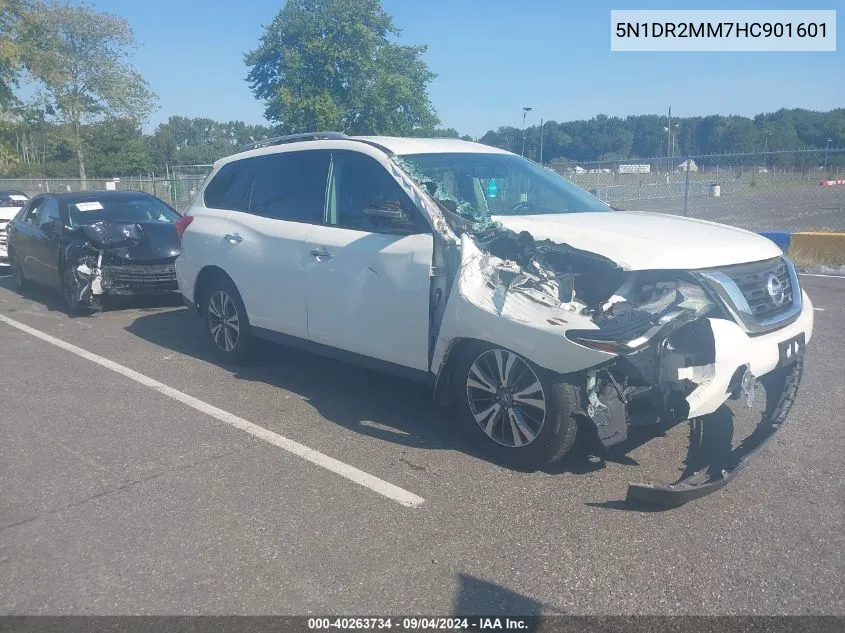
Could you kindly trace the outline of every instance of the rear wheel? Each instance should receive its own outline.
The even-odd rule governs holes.
[[[560,380],[559,376],[540,368],[513,351],[483,343],[466,346],[456,360],[453,385],[455,402],[466,426],[484,452],[498,461],[522,468],[540,468],[563,457],[574,441],[577,428],[578,392],[575,387]]]
[[[26,278],[22,268],[21,263],[15,251],[11,250],[9,252],[9,262],[11,269],[13,281],[16,289],[21,292],[25,290],[29,287],[29,282]]]
[[[215,357],[222,362],[232,364],[244,364],[251,359],[253,348],[253,339],[249,322],[243,302],[234,284],[228,277],[218,276],[210,282],[204,294],[202,308],[206,334]]]

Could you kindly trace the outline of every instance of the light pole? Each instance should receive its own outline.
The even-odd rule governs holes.
[[[828,157],[829,148],[832,141],[832,138],[828,138],[826,147],[825,152],[824,168],[824,172],[827,173]]]
[[[525,157],[524,156],[525,152],[525,129],[527,113],[532,111],[533,107],[522,107],[523,115],[522,138],[522,149],[521,156]]]
[[[543,152],[544,130],[544,121],[541,117],[540,130],[540,137],[539,158],[539,162],[542,166],[543,162]]]

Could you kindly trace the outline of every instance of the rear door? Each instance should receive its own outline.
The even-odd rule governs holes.
[[[38,256],[39,246],[37,237],[40,232],[38,228],[38,211],[47,201],[47,197],[36,197],[31,200],[23,210],[18,221],[14,222],[14,227],[7,237],[9,245],[14,251],[26,277],[31,280],[42,283],[40,275],[43,275],[43,268],[40,264]]]
[[[242,160],[244,170],[251,175],[252,183],[246,205],[229,213],[221,248],[222,263],[235,283],[242,297],[252,326],[306,339],[308,335],[306,303],[306,280],[303,273],[308,253],[304,242],[314,223],[319,222],[323,212],[330,152],[322,150],[276,153]]]
[[[353,151],[337,151],[333,154],[324,222],[309,233],[306,255],[306,271],[308,311],[308,333],[311,341],[423,371],[428,371],[428,343],[430,280],[433,251],[433,235],[426,221],[385,168],[372,157]],[[367,208],[402,209],[409,221],[399,224],[363,213]]]

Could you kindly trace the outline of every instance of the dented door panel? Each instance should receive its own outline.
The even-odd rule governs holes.
[[[428,370],[429,297],[432,268],[433,238],[431,234],[401,235],[380,234],[329,226],[313,226],[306,244],[307,255],[304,270],[308,333],[310,341],[422,371]]]

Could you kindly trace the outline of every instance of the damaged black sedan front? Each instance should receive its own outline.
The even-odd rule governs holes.
[[[31,283],[59,290],[70,314],[86,308],[101,308],[107,297],[172,293],[178,290],[175,275],[174,262],[179,253],[176,224],[179,214],[159,199],[143,192],[102,191],[41,195],[32,199],[9,224],[9,258],[15,284],[21,290]]]

